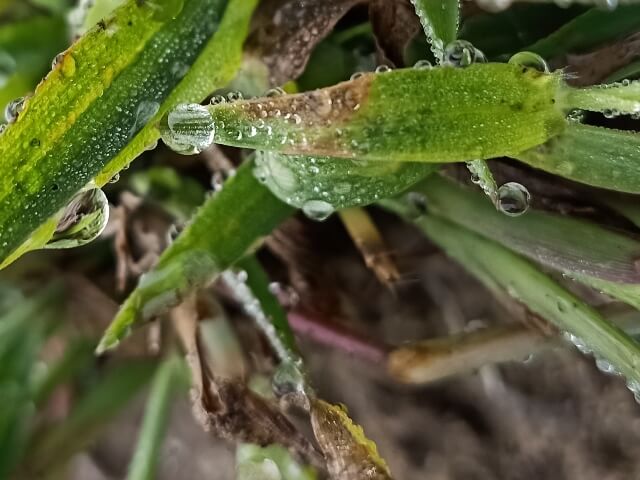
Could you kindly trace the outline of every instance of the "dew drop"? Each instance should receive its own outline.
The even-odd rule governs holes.
[[[355,72],[350,76],[350,80],[355,80],[364,76],[365,74],[365,72]]]
[[[530,201],[530,193],[524,186],[516,182],[508,182],[498,188],[497,197],[497,208],[503,213],[509,216],[518,216],[523,214],[528,210]]]
[[[209,111],[204,107],[198,104],[180,104],[168,114],[160,128],[163,141],[170,148],[178,153],[185,154],[195,154],[200,152],[210,146],[213,142],[215,130],[213,119]]]
[[[25,97],[20,97],[8,103],[5,109],[5,119],[7,123],[14,123],[17,119],[21,111],[23,110],[26,99]]]
[[[445,48],[444,57],[444,64],[456,67],[466,67],[474,63],[482,63],[486,62],[486,58],[482,52],[473,46],[470,42],[463,40],[457,40],[452,42]]]
[[[244,95],[240,92],[238,91],[228,92],[227,97],[228,101],[231,102],[242,100],[244,99]]]
[[[386,65],[383,64],[376,67],[375,72],[378,73],[384,73],[391,72],[392,70],[392,68],[390,66]]]
[[[430,61],[426,60],[418,60],[413,66],[414,69],[421,70],[427,70],[433,68],[433,66]]]
[[[266,92],[264,96],[269,97],[277,97],[285,95],[287,93],[280,87],[274,87],[276,88],[272,88],[267,91]]]
[[[549,67],[545,60],[539,55],[535,53],[527,51],[523,51],[517,53],[510,58],[508,63],[511,64],[529,68],[533,68],[541,72],[545,73],[549,73],[550,71]]]
[[[226,103],[227,99],[222,95],[216,95],[212,97],[210,101],[210,105],[218,105]]]
[[[103,191],[98,187],[78,193],[64,210],[53,236],[44,248],[53,249],[73,248],[84,245],[96,239],[106,227],[109,216],[109,207],[107,198]]]
[[[316,221],[323,221],[327,219],[334,211],[334,207],[329,203],[325,201],[321,200],[310,200],[305,202],[302,208],[303,213],[309,218]]]
[[[603,358],[599,357],[596,357],[595,362],[597,369],[606,374],[613,375],[619,375],[618,371],[613,365]]]
[[[113,175],[109,181],[110,184],[114,184],[118,182],[120,178],[120,174],[118,173],[117,172],[114,176]]]

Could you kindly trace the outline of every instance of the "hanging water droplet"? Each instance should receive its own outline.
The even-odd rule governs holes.
[[[444,57],[444,64],[450,65],[456,67],[466,67],[474,63],[482,63],[486,62],[486,58],[482,52],[473,46],[470,42],[463,40],[457,40],[452,42],[445,48]]]
[[[269,97],[277,97],[285,95],[287,93],[280,87],[277,87],[269,89],[264,96]]]
[[[71,201],[64,211],[53,236],[44,248],[53,249],[73,248],[84,245],[96,239],[106,227],[109,216],[109,207],[107,198],[103,191],[98,187],[78,193]]]
[[[20,97],[10,102],[6,105],[4,115],[5,115],[5,119],[7,123],[14,123],[17,119],[21,111],[23,110],[26,99],[26,97]]]
[[[568,121],[581,123],[584,119],[585,115],[585,111],[578,109],[573,109],[567,114],[566,118]]]
[[[431,62],[427,60],[418,60],[413,66],[414,69],[423,70],[427,70],[433,68],[433,66]]]
[[[198,104],[180,104],[168,114],[160,128],[163,141],[168,147],[177,152],[183,154],[192,154],[199,153],[213,143],[215,128],[212,116],[206,108]]]
[[[355,80],[359,78],[360,78],[365,75],[365,72],[355,72],[350,76],[350,80]]]
[[[0,50],[0,88],[4,87],[8,82],[11,76],[15,72],[16,68],[16,62],[14,58],[7,52],[3,50]]]
[[[523,214],[528,210],[530,201],[530,193],[524,186],[516,182],[508,182],[499,187],[497,194],[497,206],[500,211],[509,216],[518,216]]]
[[[386,73],[392,71],[392,69],[390,66],[383,64],[378,66],[377,66],[375,70],[376,73]]]
[[[334,211],[334,207],[329,203],[325,201],[321,200],[309,200],[302,206],[302,210],[305,215],[309,218],[316,221],[322,221],[327,219]]]
[[[518,65],[523,67],[532,68],[544,73],[550,73],[549,67],[545,60],[539,55],[535,53],[527,51],[523,51],[517,53],[510,58],[508,63],[511,64]]]
[[[118,173],[116,173],[109,181],[110,184],[114,184],[118,182],[120,178],[120,174]]]

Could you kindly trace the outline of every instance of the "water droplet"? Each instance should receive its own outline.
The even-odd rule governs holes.
[[[284,361],[278,367],[274,373],[272,380],[272,385],[274,393],[278,398],[283,398],[287,403],[296,405],[306,410],[309,410],[309,400],[305,390],[306,381],[303,374],[299,366],[293,361]]]
[[[620,115],[619,111],[615,109],[606,109],[602,112],[605,118],[610,119],[614,118]]]
[[[523,214],[528,210],[530,201],[530,193],[524,186],[516,182],[509,182],[504,184],[498,189],[497,206],[501,212],[509,216],[518,216]]]
[[[587,355],[592,353],[592,351],[583,340],[579,337],[568,332],[564,332],[563,337],[571,343],[582,353]]]
[[[179,15],[183,8],[184,0],[146,0],[145,5],[151,10],[153,19],[162,22],[174,19]]]
[[[603,358],[599,357],[596,357],[595,362],[597,368],[602,372],[606,374],[613,375],[619,375],[618,371],[613,365]]]
[[[433,68],[433,66],[430,61],[426,60],[418,60],[413,66],[414,69],[423,70],[427,70]]]
[[[120,174],[118,173],[116,173],[109,181],[110,184],[114,184],[118,182],[120,178]]]
[[[544,73],[549,73],[549,67],[545,60],[539,55],[532,52],[524,51],[517,53],[510,58],[508,63],[525,67],[532,68]]]
[[[486,62],[486,58],[482,52],[473,46],[470,42],[463,40],[456,40],[445,47],[444,58],[444,64],[456,67],[466,67],[474,63],[482,63]]]
[[[269,97],[277,97],[285,95],[287,93],[280,87],[277,87],[269,89],[264,96]]]
[[[228,92],[227,97],[228,101],[231,102],[242,100],[244,99],[244,95],[240,92],[238,91]]]
[[[424,194],[417,192],[409,192],[406,196],[406,200],[413,209],[412,216],[414,219],[426,214],[428,211],[427,200]]]
[[[302,208],[303,213],[309,218],[316,221],[322,221],[327,219],[334,211],[334,207],[329,203],[325,201],[321,200],[310,200],[305,202]]]
[[[29,144],[32,148],[37,148],[39,147],[41,143],[39,139],[37,138],[32,138]]]
[[[180,104],[168,114],[160,128],[163,141],[168,147],[177,152],[183,154],[193,154],[198,153],[208,147],[213,143],[215,128],[212,116],[206,108],[198,104]]]
[[[86,244],[97,238],[106,227],[109,216],[109,208],[108,201],[103,191],[98,187],[78,193],[71,201],[64,211],[59,221],[52,239],[48,242],[45,248],[56,249],[79,247]]]
[[[17,119],[21,111],[23,110],[26,99],[26,97],[20,97],[8,103],[5,109],[5,119],[7,123],[14,123]]]
[[[0,88],[4,87],[8,82],[11,76],[15,72],[16,66],[16,61],[10,54],[3,50],[0,50]]]
[[[378,73],[386,73],[392,71],[392,69],[390,66],[386,65],[383,64],[376,67],[375,72]]]
[[[226,103],[227,99],[222,95],[216,95],[212,97],[210,101],[210,105],[217,105]]]
[[[365,75],[365,72],[355,72],[350,76],[350,80],[355,80],[359,78],[360,78]]]

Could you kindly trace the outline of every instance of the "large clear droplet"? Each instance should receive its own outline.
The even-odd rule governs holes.
[[[108,201],[103,191],[98,187],[78,193],[65,209],[52,238],[44,248],[55,249],[72,248],[84,245],[96,239],[106,227],[109,216],[109,208]]]
[[[9,102],[6,106],[4,114],[5,115],[5,119],[7,123],[14,123],[17,119],[21,111],[23,110],[26,99],[25,97],[21,97]]]
[[[516,182],[509,182],[504,184],[498,189],[497,206],[501,212],[509,216],[518,216],[523,214],[528,210],[530,201],[530,193],[524,186]]]
[[[474,63],[482,63],[486,62],[486,57],[481,51],[473,46],[470,42],[463,40],[457,40],[452,42],[445,48],[444,57],[444,64],[456,67],[466,67]]]
[[[334,207],[329,203],[325,201],[321,200],[309,200],[303,205],[302,210],[305,215],[309,218],[316,221],[322,221],[327,219],[334,211]]]
[[[541,72],[545,73],[549,73],[550,71],[549,67],[545,60],[539,55],[533,52],[523,51],[524,52],[519,52],[514,55],[509,59],[509,63],[512,64],[535,69]]]
[[[0,88],[4,87],[8,82],[11,75],[15,72],[16,66],[16,61],[10,54],[3,50],[0,50]]]
[[[215,131],[213,119],[209,111],[201,105],[197,104],[180,104],[168,114],[160,128],[163,141],[171,149],[181,154],[196,154],[210,146],[213,142]]]

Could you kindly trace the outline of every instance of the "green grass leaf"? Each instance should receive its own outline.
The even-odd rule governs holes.
[[[537,53],[543,57],[548,59],[569,53],[581,52],[632,33],[636,32],[640,26],[640,5],[620,5],[615,10],[609,11],[599,8],[593,8],[573,19],[548,36],[523,49]]]
[[[640,149],[640,134],[634,132],[622,131],[571,122],[563,133],[542,145],[513,156],[529,165],[566,178],[593,186],[629,193],[640,193],[640,165],[637,154]]]
[[[148,361],[129,361],[124,365],[112,368],[82,397],[65,420],[34,438],[29,453],[29,464],[25,466],[28,471],[37,474],[54,471],[65,464],[76,452],[88,446],[111,420],[126,407],[136,394],[140,393],[153,376],[156,365]]]
[[[30,92],[49,69],[55,56],[67,46],[67,29],[62,17],[36,17],[19,22],[7,24],[0,27],[0,107],[4,108],[7,103]],[[38,34],[34,35],[37,30]]]
[[[414,6],[436,59],[443,60],[446,46],[456,40],[458,31],[460,11],[460,4],[459,0],[410,0]]]
[[[255,0],[184,0],[184,4],[168,0],[143,3],[131,0],[116,10],[111,17],[100,23],[67,51],[56,67],[38,87],[34,96],[25,103],[24,110],[0,138],[0,154],[5,160],[0,178],[0,260],[5,260],[40,227],[40,236],[27,247],[40,248],[53,229],[51,217],[63,208],[70,198],[93,179],[100,187],[157,139],[158,132],[154,125],[171,106],[184,101],[200,101],[210,92],[228,82],[239,66],[242,46]]]
[[[545,74],[515,64],[473,64],[467,68],[402,69],[378,74],[365,74],[356,79],[327,88],[295,95],[286,95],[209,106],[215,130],[214,141],[222,144],[292,154],[349,158],[361,160],[443,162],[463,161],[515,154],[539,144],[560,133],[566,125],[563,110],[554,102],[562,78],[556,74]],[[173,122],[171,128],[167,128],[167,135],[188,133],[189,125]]]
[[[620,329],[607,321],[595,310],[554,281],[526,260],[497,243],[435,215],[423,215],[415,219],[411,207],[399,200],[387,203],[390,209],[411,221],[450,256],[461,264],[491,290],[501,294],[505,292],[535,313],[552,322],[562,331],[568,332],[592,350],[597,357],[606,359],[630,382],[640,382],[640,345]]]
[[[207,284],[232,265],[253,248],[257,248],[263,238],[294,211],[274,196],[253,177],[251,162],[247,162],[225,183],[224,188],[208,199],[182,234],[163,254],[153,270],[141,277],[139,284],[122,306],[116,317],[105,333],[96,351],[100,352],[116,347],[120,340],[125,337],[134,324],[150,319],[158,313],[176,304],[189,293]]]
[[[640,273],[637,268],[637,261],[640,257],[640,242],[586,221],[531,209],[519,217],[509,217],[499,212],[478,192],[459,186],[439,176],[432,176],[413,189],[424,195],[430,212],[493,240],[541,264],[559,271],[568,276],[639,308],[640,304]]]
[[[153,480],[156,476],[157,467],[159,460],[160,451],[170,417],[171,402],[175,395],[181,391],[186,390],[188,383],[188,375],[183,361],[176,356],[172,356],[163,362],[156,372],[150,390],[144,418],[133,458],[127,476],[127,480]]]

